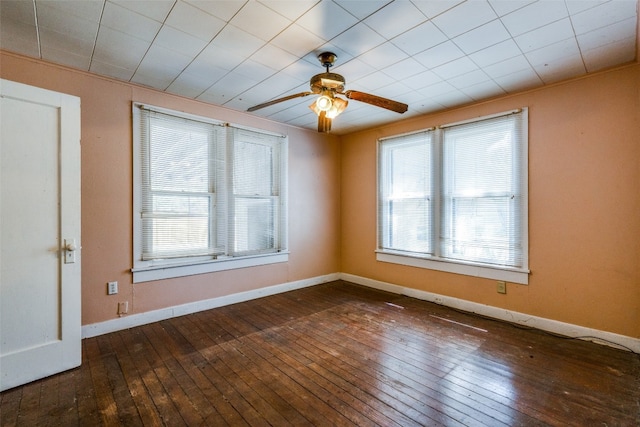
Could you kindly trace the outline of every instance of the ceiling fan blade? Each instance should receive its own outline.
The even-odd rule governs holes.
[[[395,101],[385,98],[361,92],[351,90],[347,90],[344,94],[348,99],[352,99],[370,104],[379,107],[383,108],[402,114],[408,110],[408,105],[400,102]]]
[[[326,113],[325,111],[321,111],[318,117],[318,132],[325,133],[330,131],[331,129],[332,119],[327,117],[326,118]]]
[[[247,109],[247,112],[251,112],[263,108],[295,98],[302,97],[313,94],[313,92],[303,92],[291,95],[280,98],[256,105]]]

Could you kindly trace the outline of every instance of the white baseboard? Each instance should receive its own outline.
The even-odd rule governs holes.
[[[344,273],[335,273],[286,283],[253,290],[137,314],[129,315],[115,319],[82,326],[82,338],[88,338],[201,311],[312,286],[340,279],[368,287],[427,301],[465,311],[569,337],[592,341],[597,343],[640,353],[640,339],[530,315],[509,310],[402,286]]]
[[[328,274],[303,280],[276,285],[258,289],[180,305],[142,313],[123,316],[119,318],[97,323],[82,326],[82,339],[97,336],[176,317],[201,311],[246,301],[289,291],[299,289],[337,280],[341,277],[339,273]]]
[[[613,347],[640,353],[640,339],[553,320],[469,301],[457,298],[445,296],[429,292],[401,286],[345,273],[340,273],[340,279],[365,286],[411,297],[469,312],[553,333],[568,337],[585,340]]]

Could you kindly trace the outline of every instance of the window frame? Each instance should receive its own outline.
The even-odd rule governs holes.
[[[420,130],[415,132],[381,138],[377,142],[377,196],[376,261],[392,263],[452,273],[523,284],[528,284],[529,275],[528,220],[528,108],[522,108],[517,110],[513,110]],[[515,267],[441,257],[441,236],[444,219],[442,209],[444,186],[443,144],[444,140],[443,129],[450,127],[492,119],[513,114],[521,114],[520,128],[521,147],[519,151],[520,170],[519,185],[522,202],[518,231],[522,245],[522,267]],[[432,137],[433,169],[431,176],[434,198],[431,214],[433,249],[433,254],[413,252],[384,248],[381,234],[384,220],[381,207],[384,202],[382,191],[383,162],[382,155],[383,145],[386,141],[433,131]]]
[[[137,283],[193,275],[286,262],[289,258],[287,226],[288,222],[287,207],[288,153],[288,136],[258,129],[231,124],[218,120],[132,101],[133,155],[133,269],[133,282]],[[260,251],[236,255],[228,255],[231,251],[228,244],[226,254],[222,254],[158,259],[143,259],[143,222],[142,218],[143,188],[142,154],[143,138],[141,130],[141,108],[183,119],[252,132],[283,138],[280,144],[276,158],[279,170],[278,197],[277,208],[280,214],[275,229],[278,249],[266,252]],[[224,160],[227,177],[232,173],[233,161],[229,146],[233,144],[233,137],[227,136],[224,151],[226,156]],[[225,198],[228,204],[234,197],[230,181],[224,184],[227,188],[224,194],[207,192],[212,202],[218,197]],[[220,226],[220,217],[215,212],[210,218],[210,233],[216,233],[215,229]],[[230,238],[229,228],[232,222],[228,217],[233,214],[230,208],[226,213],[224,236]],[[211,160],[211,152],[208,160]]]

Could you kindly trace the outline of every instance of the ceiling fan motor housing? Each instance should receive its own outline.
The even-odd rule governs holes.
[[[345,83],[344,77],[338,74],[326,72],[313,76],[310,81],[310,88],[313,93],[320,93],[328,89],[335,93],[340,93],[344,91]]]

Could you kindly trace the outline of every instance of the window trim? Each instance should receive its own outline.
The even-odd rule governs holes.
[[[529,273],[528,198],[528,108],[524,107],[520,109],[507,111],[406,133],[378,139],[376,158],[377,169],[376,198],[376,261],[458,274],[496,280],[500,280],[527,285],[529,280]],[[437,169],[432,178],[436,187],[441,188],[442,184],[442,138],[440,129],[453,126],[486,120],[517,113],[522,113],[522,149],[520,153],[521,157],[521,185],[523,201],[521,225],[523,252],[522,256],[523,268],[494,265],[477,262],[439,257],[440,251],[438,242],[435,254],[413,253],[382,248],[380,232],[381,214],[379,207],[381,202],[381,145],[386,140],[434,130],[435,145],[434,150],[436,155]],[[436,197],[433,220],[436,233],[440,233],[441,221],[440,197]]]
[[[137,283],[244,268],[287,262],[289,258],[287,224],[287,211],[282,209],[287,206],[288,193],[286,181],[288,157],[288,136],[240,125],[233,125],[234,128],[242,129],[285,138],[284,147],[278,156],[281,169],[285,177],[281,190],[280,201],[278,208],[283,214],[278,222],[278,227],[284,227],[278,237],[282,242],[284,250],[268,253],[256,253],[239,256],[209,256],[156,260],[142,260],[142,237],[140,231],[143,225],[140,213],[142,209],[142,166],[141,152],[142,138],[140,124],[141,108],[213,125],[230,126],[228,123],[218,120],[132,101],[133,156],[133,266],[130,270],[133,274],[133,283]]]

